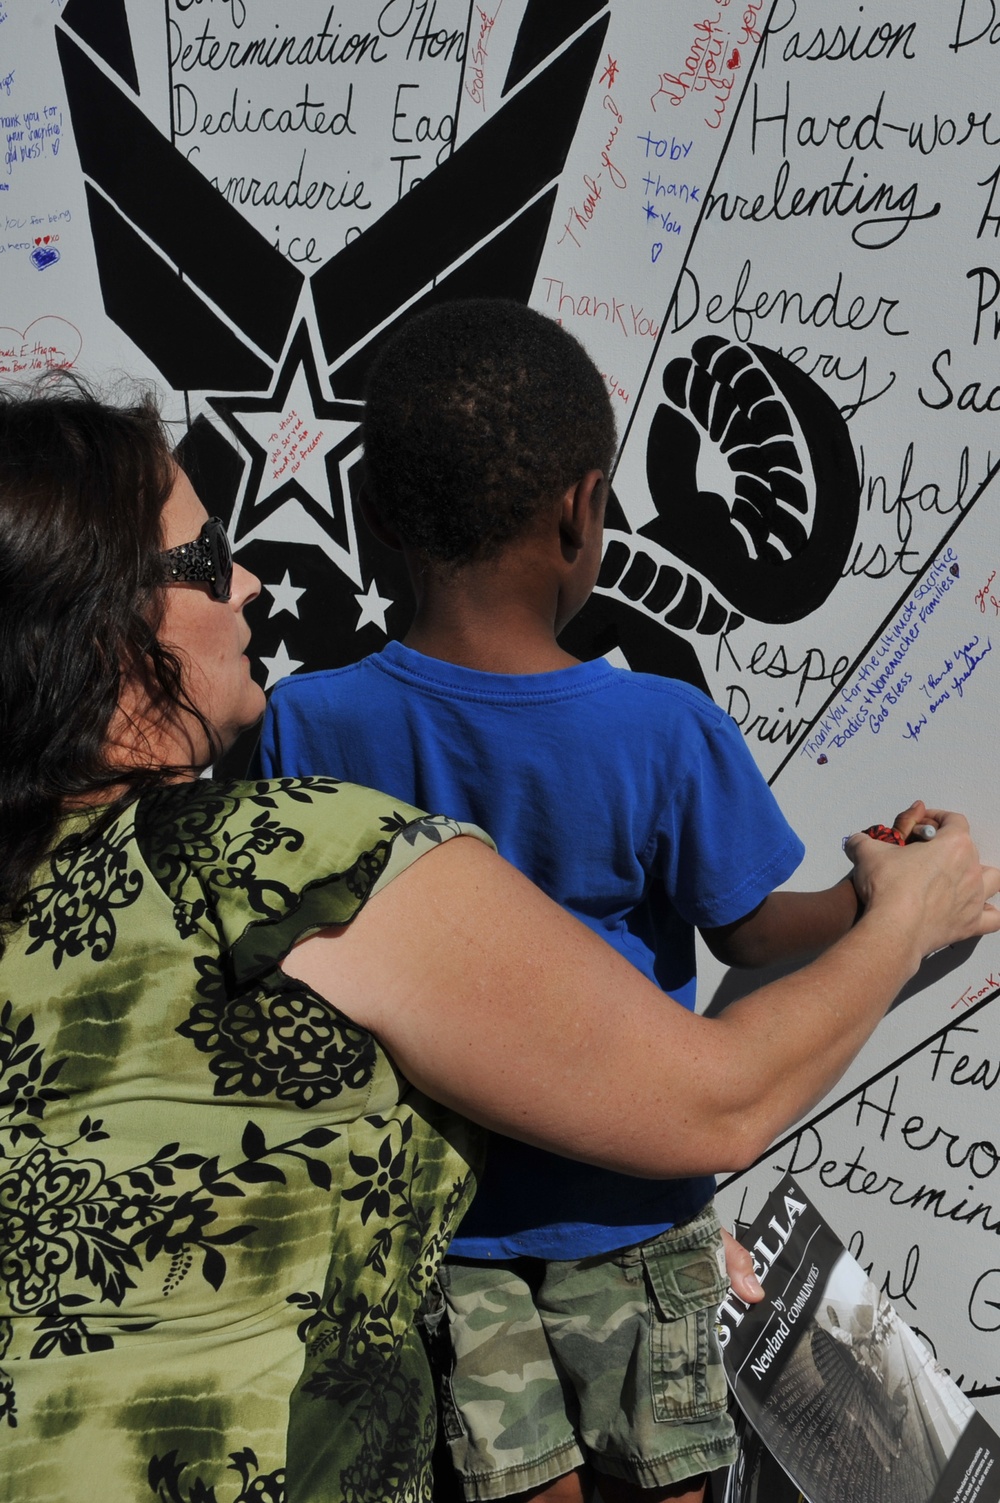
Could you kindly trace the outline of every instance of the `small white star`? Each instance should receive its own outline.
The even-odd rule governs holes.
[[[299,597],[305,593],[305,588],[292,586],[290,578],[290,572],[286,569],[284,577],[280,584],[264,584],[263,586],[272,596],[273,601],[269,614],[269,618],[282,611],[287,611],[295,617],[299,618],[298,601]]]
[[[289,654],[284,640],[282,640],[275,655],[271,657],[261,656],[260,660],[267,669],[267,678],[264,688],[269,689],[281,679],[290,675],[302,665],[301,661],[292,659]]]
[[[360,631],[365,624],[372,623],[379,627],[382,632],[387,634],[386,612],[393,603],[391,599],[381,597],[378,593],[376,583],[373,579],[364,593],[354,593],[360,608],[360,614],[355,631]]]

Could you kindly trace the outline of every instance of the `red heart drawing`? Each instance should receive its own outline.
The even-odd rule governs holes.
[[[46,235],[43,240],[43,244],[49,244],[52,236]]]
[[[6,375],[17,375],[40,369],[63,369],[73,366],[78,358],[82,347],[82,337],[78,329],[67,320],[55,315],[44,315],[31,323],[23,332],[6,326],[0,326],[0,378]]]
[[[36,246],[41,244],[41,238],[36,236],[34,242]]]
[[[726,65],[730,70],[734,70],[740,66],[740,54],[738,49],[734,48],[731,56],[727,61]]]

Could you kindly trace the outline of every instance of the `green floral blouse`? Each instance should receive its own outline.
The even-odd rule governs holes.
[[[479,1132],[408,1086],[371,1035],[278,970],[278,960],[307,931],[350,920],[367,898],[432,846],[469,829],[349,784],[318,780],[177,785],[146,794],[102,834],[63,845],[42,872],[0,964],[0,1497],[26,1503],[320,1503],[405,1503],[429,1498],[434,1401],[414,1315],[471,1192]],[[84,833],[89,819],[79,815],[66,828]]]

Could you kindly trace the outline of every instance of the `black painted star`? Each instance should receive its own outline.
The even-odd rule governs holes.
[[[361,402],[326,399],[320,386],[315,357],[306,325],[302,323],[294,334],[270,397],[214,397],[209,403],[226,424],[249,460],[229,525],[236,546],[258,539],[281,541],[290,538],[318,544],[360,589],[362,581],[348,477],[360,457]]]

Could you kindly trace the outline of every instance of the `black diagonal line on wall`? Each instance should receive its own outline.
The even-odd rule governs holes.
[[[366,233],[350,243],[311,277],[317,316],[326,356],[331,363],[516,213],[562,171],[608,27],[606,17],[576,41],[540,75],[498,111],[440,167],[391,208]],[[523,151],[511,144],[525,143]]]
[[[953,538],[973,508],[992,484],[1000,479],[1000,459],[992,464],[987,475],[943,535],[928,545],[924,558],[915,568],[915,573],[905,575],[904,588],[896,601],[873,631],[851,663],[844,676],[832,690],[808,725],[804,728],[768,781],[772,785],[800,750],[840,693],[840,684],[850,684],[861,664],[870,653],[882,634],[887,631],[904,606],[925,571]]]
[[[554,187],[448,275],[440,279],[426,295],[405,311],[401,318],[443,302],[472,297],[501,297],[527,304],[544,246],[556,194]],[[338,397],[359,398],[363,395],[364,380],[371,362],[384,340],[390,336],[401,320],[397,318],[332,374],[333,389]]]
[[[155,253],[105,199],[87,183],[88,207],[105,309],[109,317],[142,349],[175,389],[266,390],[273,376],[270,366],[246,346],[175,271]]]
[[[303,276],[244,219],[90,60],[65,32],[56,34],[81,166],[129,219],[256,344],[274,358],[279,358],[293,317]],[[109,281],[117,269],[108,267]]]
[[[520,25],[502,91],[502,97],[506,96],[519,82],[605,5],[606,0],[561,0],[554,4],[549,0],[528,0]]]
[[[75,31],[135,93],[139,94],[139,84],[124,0],[69,0],[62,13],[62,20]]]

